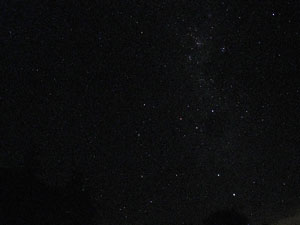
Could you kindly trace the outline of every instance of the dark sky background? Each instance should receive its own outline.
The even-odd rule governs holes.
[[[189,223],[200,224],[204,217],[221,208],[237,208],[254,221],[280,218],[287,212],[299,207],[300,195],[299,109],[300,91],[299,63],[300,35],[300,3],[296,1],[246,1],[242,2],[210,0],[202,1],[172,0],[132,1],[31,1],[4,0],[0,2],[1,84],[1,135],[0,166],[7,168],[24,168],[27,153],[33,151],[38,163],[36,176],[50,188],[64,188],[72,178],[74,169],[80,170],[84,178],[82,189],[86,189],[97,206],[96,220],[101,224],[174,224]]]

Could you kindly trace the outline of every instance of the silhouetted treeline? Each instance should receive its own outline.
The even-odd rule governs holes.
[[[249,219],[244,215],[236,211],[236,210],[231,209],[229,210],[222,210],[215,212],[209,216],[205,219],[204,220],[204,225],[248,225],[249,223]]]
[[[0,168],[0,224],[7,225],[83,225],[100,224],[95,221],[96,208],[90,197],[88,190],[83,189],[83,177],[79,170],[74,170],[72,180],[64,187],[51,187],[37,178],[36,171],[39,167],[36,162],[33,154],[26,154],[25,164],[19,168]],[[240,213],[233,209],[227,209],[214,212],[206,218],[200,223],[194,225],[246,225],[250,224],[249,220],[245,215]],[[194,224],[183,223],[186,225],[192,225]]]
[[[233,209],[224,209],[216,211],[207,216],[206,218],[199,222],[193,223],[188,223],[182,222],[172,225],[268,225],[270,224],[262,223],[252,223],[247,216],[232,208]],[[150,223],[146,223],[143,225],[151,225]],[[171,225],[173,224],[168,224]]]

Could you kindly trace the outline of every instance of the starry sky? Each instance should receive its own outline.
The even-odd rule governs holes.
[[[300,96],[299,60],[300,38],[299,22],[300,3],[296,1],[262,1],[254,0],[242,2],[214,0],[196,1],[192,0],[112,1],[31,1],[4,0],[0,2],[1,84],[1,135],[0,166],[7,168],[24,168],[27,153],[33,151],[37,162],[37,170],[35,174],[41,182],[52,188],[65,188],[72,178],[74,168],[79,169],[85,178],[80,188],[88,191],[97,208],[95,220],[99,224],[201,224],[203,219],[211,213],[222,208],[237,208],[255,223],[278,220],[290,211],[300,208],[299,100]]]

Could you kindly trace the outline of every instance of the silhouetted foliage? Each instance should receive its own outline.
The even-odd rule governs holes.
[[[82,186],[83,182],[82,177],[78,171],[74,171],[74,179],[64,188],[57,188],[51,187],[40,181],[33,172],[35,166],[31,163],[34,162],[32,155],[31,155],[22,168],[0,168],[0,218],[1,224],[10,225],[51,225],[55,224],[66,225],[88,225],[93,224],[93,220],[95,212],[95,208],[90,198],[89,194]]]
[[[205,225],[247,225],[249,222],[248,218],[244,215],[232,209],[233,210],[221,210],[214,213],[209,216],[203,221]]]

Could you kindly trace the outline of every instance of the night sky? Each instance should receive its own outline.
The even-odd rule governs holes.
[[[278,220],[300,208],[300,103],[300,2],[290,0],[282,1],[260,0],[243,1],[200,0],[102,1],[38,1],[2,0],[0,4],[0,25],[1,115],[0,158],[1,176],[8,177],[0,186],[2,191],[20,185],[6,202],[1,200],[2,208],[9,200],[12,207],[10,214],[18,217],[21,210],[14,210],[19,203],[17,198],[9,199],[16,195],[27,196],[27,191],[36,190],[22,200],[28,209],[45,208],[45,216],[49,211],[46,201],[32,200],[33,196],[46,196],[50,194],[71,192],[84,197],[76,199],[79,206],[89,198],[95,212],[92,216],[82,213],[81,219],[90,218],[96,224],[168,225],[175,224],[202,224],[202,220],[217,210],[233,208],[244,214],[255,224]],[[58,216],[54,224],[76,224]],[[81,174],[81,182],[71,185],[77,172]],[[55,195],[59,202],[67,194]],[[0,219],[10,221],[3,212]],[[61,211],[69,212],[67,203]]]

